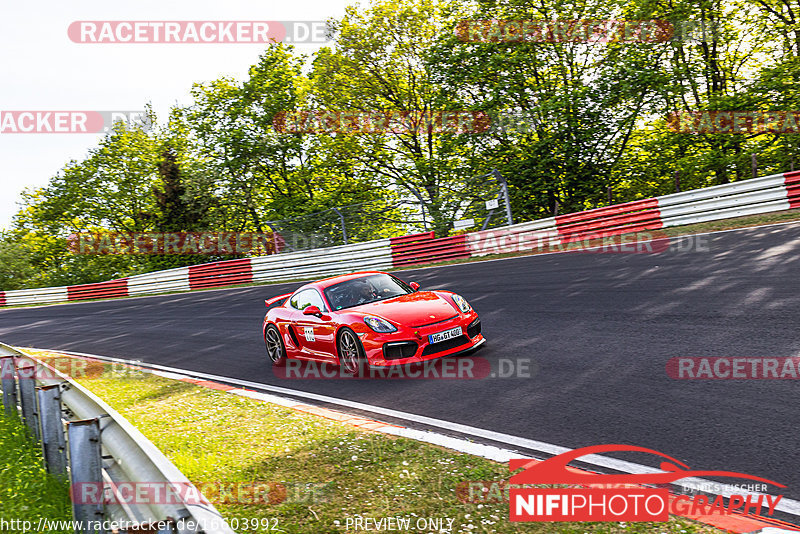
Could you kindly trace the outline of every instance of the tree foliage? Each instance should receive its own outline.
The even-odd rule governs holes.
[[[161,126],[151,112],[152,131],[116,125],[83,159],[70,161],[42,188],[26,192],[12,228],[0,236],[0,289],[87,282],[209,260],[198,256],[76,256],[67,252],[67,236],[80,231],[278,231],[298,247],[296,236],[316,236],[318,245],[371,239],[427,229],[446,236],[460,217],[484,218],[483,202],[497,194],[497,185],[480,177],[497,168],[509,183],[514,214],[518,222],[605,205],[609,189],[617,202],[673,192],[676,172],[683,190],[750,178],[753,153],[761,174],[794,170],[799,153],[800,134],[757,132],[739,134],[675,132],[667,118],[676,111],[792,111],[800,109],[800,8],[787,0],[454,0],[372,0],[366,6],[353,5],[332,26],[335,42],[307,57],[282,44],[269,45],[241,79],[223,78],[194,84],[191,105],[174,108]],[[650,41],[465,42],[455,31],[464,20],[573,20],[578,19],[659,20],[671,23],[672,38]],[[274,128],[275,115],[296,110],[424,115],[450,111],[483,113],[494,122],[485,133],[439,133],[424,127],[366,134],[351,132],[284,132]]]

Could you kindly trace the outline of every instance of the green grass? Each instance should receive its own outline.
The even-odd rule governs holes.
[[[686,519],[674,518],[665,523],[509,523],[507,502],[481,505],[460,502],[455,494],[457,485],[464,481],[507,480],[507,465],[411,440],[365,431],[346,424],[266,403],[147,374],[140,378],[110,379],[99,374],[80,381],[122,414],[170,458],[187,477],[202,488],[209,483],[256,483],[286,490],[286,500],[238,503],[209,496],[226,519],[239,523],[239,532],[276,532],[248,524],[248,528],[242,528],[243,522],[277,521],[278,531],[290,534],[345,534],[346,519],[356,514],[377,519],[390,516],[444,518],[455,519],[453,533],[646,533],[717,533],[721,531]]]
[[[27,427],[18,419],[0,414],[0,520],[11,521],[29,521],[35,526],[41,517],[53,520],[69,520],[72,516],[68,482],[49,475],[44,468],[40,445],[30,437]],[[0,532],[30,532],[21,528],[4,528],[0,522]],[[50,530],[50,532],[71,532]]]

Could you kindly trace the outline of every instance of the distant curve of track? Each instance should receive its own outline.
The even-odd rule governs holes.
[[[535,364],[532,378],[489,378],[477,380],[286,380],[274,377],[266,360],[260,331],[265,298],[292,290],[299,284],[284,284],[41,307],[0,310],[0,340],[6,343],[141,359],[147,362],[289,387],[405,411],[570,447],[609,443],[633,444],[653,448],[683,461],[693,468],[738,471],[786,483],[785,497],[800,499],[800,471],[797,467],[800,444],[800,380],[751,380],[687,381],[670,379],[664,370],[668,359],[679,356],[800,356],[800,223],[710,234],[696,239],[678,240],[669,251],[655,254],[565,253],[402,271],[401,278],[420,282],[424,288],[454,289],[466,297],[481,315],[487,345],[474,355],[497,363],[497,358],[531,358]]]

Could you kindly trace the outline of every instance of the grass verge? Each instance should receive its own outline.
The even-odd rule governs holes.
[[[347,528],[347,519],[358,515],[378,519],[387,517],[424,518],[454,520],[452,533],[646,533],[720,533],[716,529],[679,517],[663,523],[509,523],[507,503],[467,504],[457,499],[457,484],[467,481],[500,481],[508,478],[507,465],[415,441],[362,430],[350,425],[266,403],[148,374],[139,378],[111,379],[97,373],[95,378],[79,380],[142,431],[191,480],[202,489],[213,488],[209,498],[237,532],[281,532],[291,534],[339,534],[358,531]],[[271,498],[256,502],[237,502],[236,491],[226,498],[213,493],[220,483],[235,489],[237,484],[282,487],[286,493],[268,493]],[[440,533],[440,529],[411,530],[403,532]],[[36,351],[42,357],[49,353]]]
[[[27,427],[18,419],[0,413],[0,532],[32,532],[21,525],[27,520],[32,525],[37,525],[41,517],[56,521],[70,520],[72,515],[68,483],[48,474],[44,468],[40,446],[29,434]],[[49,530],[49,532],[72,532],[67,530]]]

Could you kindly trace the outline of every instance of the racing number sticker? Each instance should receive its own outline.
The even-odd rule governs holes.
[[[315,339],[313,327],[304,327],[304,336],[306,340],[307,341],[311,342],[315,341]]]

